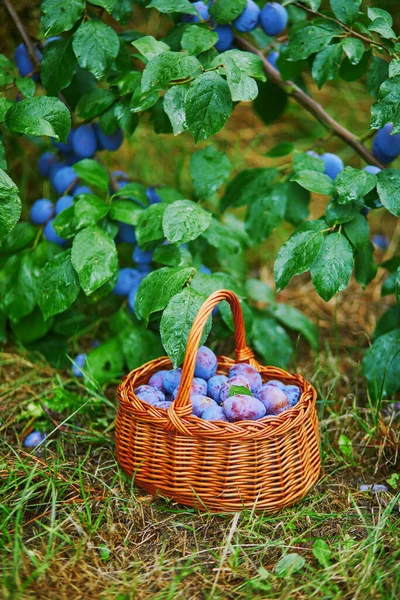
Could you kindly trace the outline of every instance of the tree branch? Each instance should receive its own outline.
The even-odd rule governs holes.
[[[15,24],[20,34],[24,41],[27,48],[29,54],[32,60],[36,66],[40,64],[40,61],[37,55],[33,44],[26,30],[14,8],[10,0],[3,0],[5,6],[7,10]]]
[[[303,108],[311,114],[328,130],[341,139],[348,145],[354,149],[367,163],[375,165],[382,169],[385,168],[363,144],[349,131],[332,118],[321,106],[292,81],[287,81],[283,80],[278,70],[271,65],[263,55],[261,51],[252,46],[249,42],[239,37],[235,36],[234,43],[238,48],[255,54],[259,56],[263,63],[263,68],[268,78],[268,80],[276,85],[297,101]]]

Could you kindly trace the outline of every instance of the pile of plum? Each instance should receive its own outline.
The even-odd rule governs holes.
[[[294,406],[298,401],[301,395],[300,387],[293,385],[285,385],[282,381],[274,380],[263,383],[259,372],[253,367],[246,363],[237,363],[232,366],[228,376],[216,374],[218,365],[216,356],[213,351],[203,345],[198,351],[191,391],[192,414],[205,420],[232,422],[247,420],[257,420],[267,416],[276,416]],[[149,379],[148,384],[142,385],[135,389],[135,393],[142,401],[159,408],[168,408],[178,395],[182,372],[181,368],[169,370],[161,370],[153,374]]]

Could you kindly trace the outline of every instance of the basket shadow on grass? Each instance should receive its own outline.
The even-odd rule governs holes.
[[[256,514],[251,511],[227,515],[213,515],[154,498],[133,485],[116,465],[111,425],[115,414],[112,402],[99,390],[90,390],[70,380],[63,380],[44,363],[32,362],[25,356],[4,354],[1,363],[0,403],[1,407],[0,515],[1,519],[0,552],[0,596],[4,598],[67,598],[74,594],[74,599],[199,598],[394,598],[399,593],[398,562],[400,555],[400,526],[395,486],[400,484],[393,475],[400,445],[400,431],[391,417],[383,419],[373,408],[358,406],[365,393],[356,369],[351,380],[339,371],[337,359],[329,352],[306,366],[305,373],[318,389],[323,468],[320,481],[302,502],[275,515]],[[52,411],[48,416],[53,422],[55,431],[35,453],[25,452],[18,440],[22,426],[17,416],[33,402],[39,405],[54,395],[61,388],[80,399],[80,406],[88,399],[92,407],[89,417],[80,411],[66,422]],[[359,483],[385,482],[388,478],[393,484],[388,494],[358,493]],[[279,562],[286,554],[295,555],[290,566]],[[346,389],[357,389],[357,396],[344,394]]]

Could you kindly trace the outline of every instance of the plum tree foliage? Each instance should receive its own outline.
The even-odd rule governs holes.
[[[245,250],[262,244],[284,220],[296,228],[278,252],[274,271],[277,291],[284,289],[295,275],[309,271],[316,291],[326,302],[346,287],[352,273],[363,288],[377,275],[367,218],[368,212],[380,209],[400,217],[400,170],[387,166],[400,154],[400,47],[390,13],[355,0],[287,0],[280,2],[217,0],[208,3],[185,0],[42,0],[37,42],[25,35],[13,58],[0,54],[0,340],[10,335],[55,359],[65,355],[66,337],[88,330],[88,316],[103,307],[109,324],[109,339],[76,363],[76,372],[85,364],[100,383],[142,363],[162,353],[160,338],[177,368],[181,362],[191,322],[206,295],[220,288],[232,289],[241,297],[250,341],[267,362],[286,367],[294,349],[285,328],[300,332],[315,348],[317,343],[315,326],[296,309],[276,302],[274,291],[246,274]],[[367,164],[362,170],[347,166],[327,148],[325,154],[296,150],[292,143],[281,143],[267,153],[272,160],[287,156],[286,168],[253,168],[234,173],[227,155],[208,142],[193,150],[190,167],[193,184],[193,198],[184,198],[180,191],[162,186],[162,182],[134,182],[123,172],[108,173],[99,159],[101,150],[116,151],[133,134],[143,116],[150,113],[156,133],[191,136],[194,146],[221,131],[239,102],[250,102],[266,124],[279,118],[291,97],[355,151]],[[302,75],[311,75],[319,89],[338,76],[349,82],[360,79],[371,96],[371,129],[379,130],[370,149],[339,124],[304,91]],[[392,309],[378,325],[375,340],[363,362],[372,396],[394,392],[400,388],[400,362],[396,345],[400,336],[399,314]],[[13,138],[22,134],[41,150],[38,165],[39,175],[50,179],[53,199],[24,200],[31,221],[20,219],[22,206],[12,162],[7,160],[13,149]],[[400,295],[400,255],[380,265],[390,273],[382,292]],[[149,27],[158,24],[153,36],[124,28],[135,10],[149,15]],[[223,338],[233,328],[228,306],[220,305],[214,331]],[[309,221],[310,191],[327,196],[325,213]],[[254,306],[260,301],[268,306],[262,311]]]

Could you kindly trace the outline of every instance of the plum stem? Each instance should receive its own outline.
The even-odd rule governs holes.
[[[336,121],[325,111],[321,105],[314,100],[292,81],[287,81],[283,80],[278,70],[270,64],[264,56],[262,52],[240,37],[235,36],[234,42],[236,46],[245,51],[250,52],[259,56],[263,63],[263,69],[267,76],[269,81],[283,90],[307,111],[315,117],[324,127],[351,147],[369,164],[375,165],[382,169],[386,168],[375,157],[359,140],[356,136]]]
[[[8,12],[15,24],[19,32],[25,43],[28,52],[34,64],[38,66],[40,63],[39,57],[37,55],[33,44],[26,30],[12,4],[9,0],[4,0],[4,4]]]

